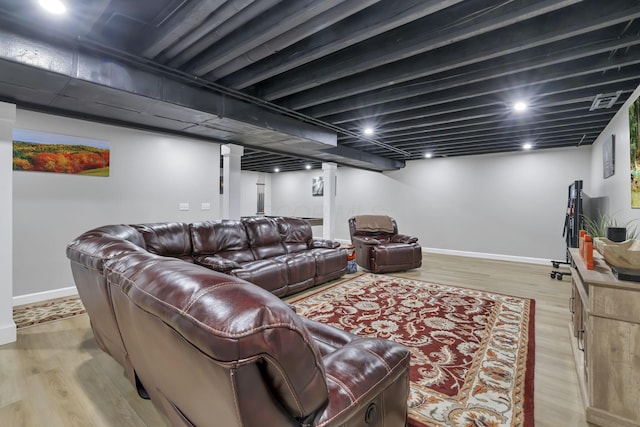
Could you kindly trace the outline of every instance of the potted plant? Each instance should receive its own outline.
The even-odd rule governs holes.
[[[599,246],[600,241],[606,241],[619,243],[631,239],[636,239],[638,233],[635,226],[631,227],[631,223],[635,221],[635,219],[623,224],[618,224],[617,220],[608,214],[600,214],[598,218],[594,219],[583,215],[583,220],[584,228],[589,235],[591,235],[594,240],[594,245],[601,253]]]

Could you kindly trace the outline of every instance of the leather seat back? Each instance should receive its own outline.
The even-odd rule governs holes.
[[[310,224],[305,220],[299,218],[279,217],[276,220],[283,245],[288,253],[294,253],[304,251],[310,249],[310,243],[313,239],[313,233]]]
[[[249,240],[244,226],[241,221],[233,220],[218,220],[216,221],[210,221],[194,223],[190,225],[192,243],[194,256],[206,255],[216,255],[240,263],[253,261],[256,259],[253,254],[249,245]]]
[[[256,259],[260,259],[273,258],[285,254],[285,249],[283,245],[277,223],[274,218],[260,217],[246,218],[242,221],[245,227],[249,241],[250,246]]]
[[[152,253],[165,256],[176,258],[193,263],[191,237],[189,228],[189,224],[180,222],[169,222],[167,223],[155,223],[139,224],[133,225],[141,234],[146,244],[147,250]]]

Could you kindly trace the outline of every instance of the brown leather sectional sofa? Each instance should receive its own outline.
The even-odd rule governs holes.
[[[276,218],[256,217],[240,220],[225,220],[209,221],[190,224],[182,223],[164,223],[132,225],[143,237],[147,251],[160,255],[175,257],[244,279],[262,287],[278,296],[285,296],[340,277],[346,273],[347,254],[338,242],[313,238],[311,226],[304,220],[297,218],[280,217]]]
[[[177,223],[133,226],[123,225],[104,226],[84,233],[67,246],[67,254],[79,294],[87,310],[96,339],[101,348],[123,365],[127,376],[143,397],[149,397],[174,426],[260,427],[265,426],[376,426],[399,427],[406,424],[409,383],[409,351],[402,346],[386,340],[364,338],[300,317],[271,290],[284,294],[306,286],[310,281],[300,273],[283,286],[258,286],[235,276],[215,271],[200,264],[212,263],[219,267],[224,264],[229,274],[245,269],[265,282],[302,266],[308,270],[311,258],[330,265],[328,251],[343,252],[325,247],[327,242],[307,243],[306,256],[284,256],[298,253],[291,249],[280,250],[268,244],[274,236],[263,221],[248,221],[253,230],[249,243],[264,242],[267,246],[253,260],[209,250],[235,247],[244,240],[230,237],[228,228],[238,231],[233,224],[221,221],[187,226]],[[307,232],[298,233],[295,219],[283,219],[279,224],[285,244],[301,248]],[[268,266],[264,277],[254,273],[263,261],[279,257],[286,270]],[[320,266],[320,278],[332,277],[331,268]],[[205,234],[206,227],[214,227],[213,233]],[[217,230],[212,224],[217,224],[226,231]]]

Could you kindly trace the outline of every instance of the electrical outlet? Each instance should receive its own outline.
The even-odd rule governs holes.
[[[179,210],[184,211],[188,211],[190,209],[189,204],[190,203],[180,203],[179,206]]]
[[[211,204],[209,203],[204,202],[202,203],[201,204],[201,210],[210,210],[211,208]]]

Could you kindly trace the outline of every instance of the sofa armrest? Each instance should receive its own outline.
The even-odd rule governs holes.
[[[333,249],[340,247],[340,243],[336,241],[324,239],[314,239],[309,243],[310,249],[320,248],[324,248]]]
[[[228,273],[232,270],[237,268],[241,268],[240,264],[234,261],[215,255],[210,255],[208,256],[202,255],[194,257],[195,263],[206,267],[216,271],[224,273]]]
[[[383,339],[359,337],[341,330],[303,318],[304,323],[320,350],[329,389],[329,403],[318,424],[341,425],[359,409],[364,410],[370,401],[385,390],[392,389],[394,393],[387,403],[398,407],[398,412],[406,414],[406,403],[409,391],[409,381],[408,377],[410,358],[410,353],[407,348],[397,343]]]
[[[400,234],[397,234],[392,237],[390,241],[392,243],[405,243],[409,244],[412,243],[416,243],[419,239],[416,237]]]
[[[354,237],[353,236],[352,241],[356,246],[361,245],[373,246],[374,245],[380,245],[382,242],[379,240],[372,237]]]

